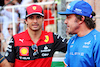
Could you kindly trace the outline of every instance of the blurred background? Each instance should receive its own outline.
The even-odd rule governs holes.
[[[43,28],[42,28],[44,31],[57,33],[58,34],[63,37],[68,39],[72,36],[74,35],[72,35],[67,33],[66,28],[67,25],[64,24],[64,19],[65,21],[66,16],[57,14],[59,12],[65,11],[68,4],[72,1],[75,1],[73,0],[0,0],[0,51],[2,55],[4,55],[8,45],[10,38],[15,34],[25,31],[27,28],[28,27],[24,24],[24,20],[26,15],[26,7],[30,5],[36,3],[34,4],[38,4],[42,6],[44,14],[44,19],[45,19],[43,24]],[[99,32],[100,30],[100,9],[99,4],[100,6],[100,0],[83,0],[89,3],[92,7],[95,13],[96,13],[96,17],[92,18],[96,21],[96,28]],[[52,67],[64,67],[63,61],[65,54],[66,53],[59,52],[55,52],[52,64]]]

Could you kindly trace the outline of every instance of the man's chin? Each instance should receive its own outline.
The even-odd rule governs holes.
[[[72,32],[68,32],[70,34],[74,34]]]
[[[33,31],[39,31],[39,29],[33,29]]]
[[[37,30],[32,30],[35,31],[39,31]]]

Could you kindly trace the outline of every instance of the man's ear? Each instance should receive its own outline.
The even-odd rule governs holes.
[[[82,16],[81,19],[81,21],[84,21],[85,20],[85,16]]]
[[[43,16],[43,20],[44,22],[44,18]]]
[[[27,20],[25,18],[24,23],[27,24]]]
[[[82,16],[80,21],[79,24],[82,24],[84,22],[85,18],[85,16]]]

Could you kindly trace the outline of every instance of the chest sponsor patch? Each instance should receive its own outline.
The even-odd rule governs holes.
[[[45,35],[45,40],[43,41],[47,43],[49,40],[49,36],[47,35]]]
[[[29,47],[20,47],[20,56],[29,56]]]

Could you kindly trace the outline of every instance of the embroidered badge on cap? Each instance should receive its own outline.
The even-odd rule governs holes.
[[[33,6],[33,10],[36,10],[36,6]]]
[[[20,47],[20,56],[29,56],[29,47]]]

